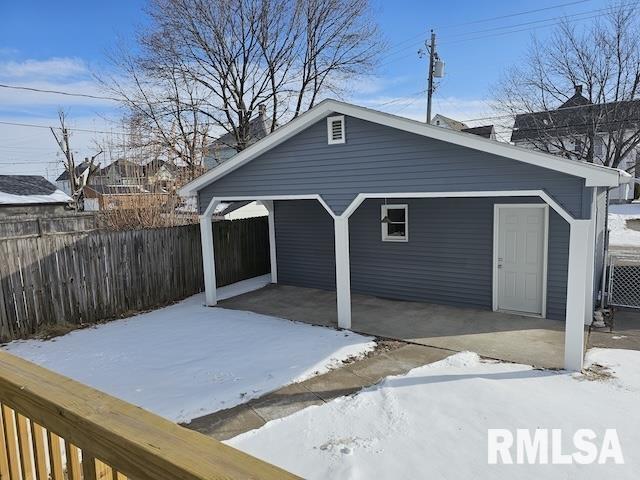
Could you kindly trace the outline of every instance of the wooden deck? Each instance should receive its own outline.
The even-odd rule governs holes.
[[[140,480],[269,479],[298,478],[283,470],[198,433],[186,429],[149,412],[0,350],[0,395],[2,428],[0,432],[0,478],[15,480],[95,480],[100,479],[125,480],[129,478]]]

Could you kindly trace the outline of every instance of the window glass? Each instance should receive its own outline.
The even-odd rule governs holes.
[[[408,241],[408,224],[407,213],[408,209],[407,205],[382,205],[382,241]]]

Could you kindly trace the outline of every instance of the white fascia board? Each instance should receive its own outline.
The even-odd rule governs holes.
[[[329,99],[323,101],[313,108],[236,155],[226,162],[201,176],[181,188],[179,193],[182,197],[192,195],[202,188],[243,165],[258,156],[292,137],[309,126],[331,113],[337,113],[449,143],[545,168],[585,179],[586,187],[601,186],[614,187],[627,182],[628,173],[615,169],[572,160],[480,137],[475,135],[435,126],[386,113]]]

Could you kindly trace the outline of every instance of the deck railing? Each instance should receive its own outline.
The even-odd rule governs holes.
[[[124,480],[128,479],[141,480],[264,479],[281,479],[298,478],[287,472],[203,435],[186,429],[147,411],[0,350],[0,479],[21,480]]]

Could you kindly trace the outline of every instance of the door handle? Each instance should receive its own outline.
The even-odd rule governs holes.
[[[503,258],[499,258],[497,259],[498,261],[497,268],[500,269],[501,269],[503,265],[502,264]]]

